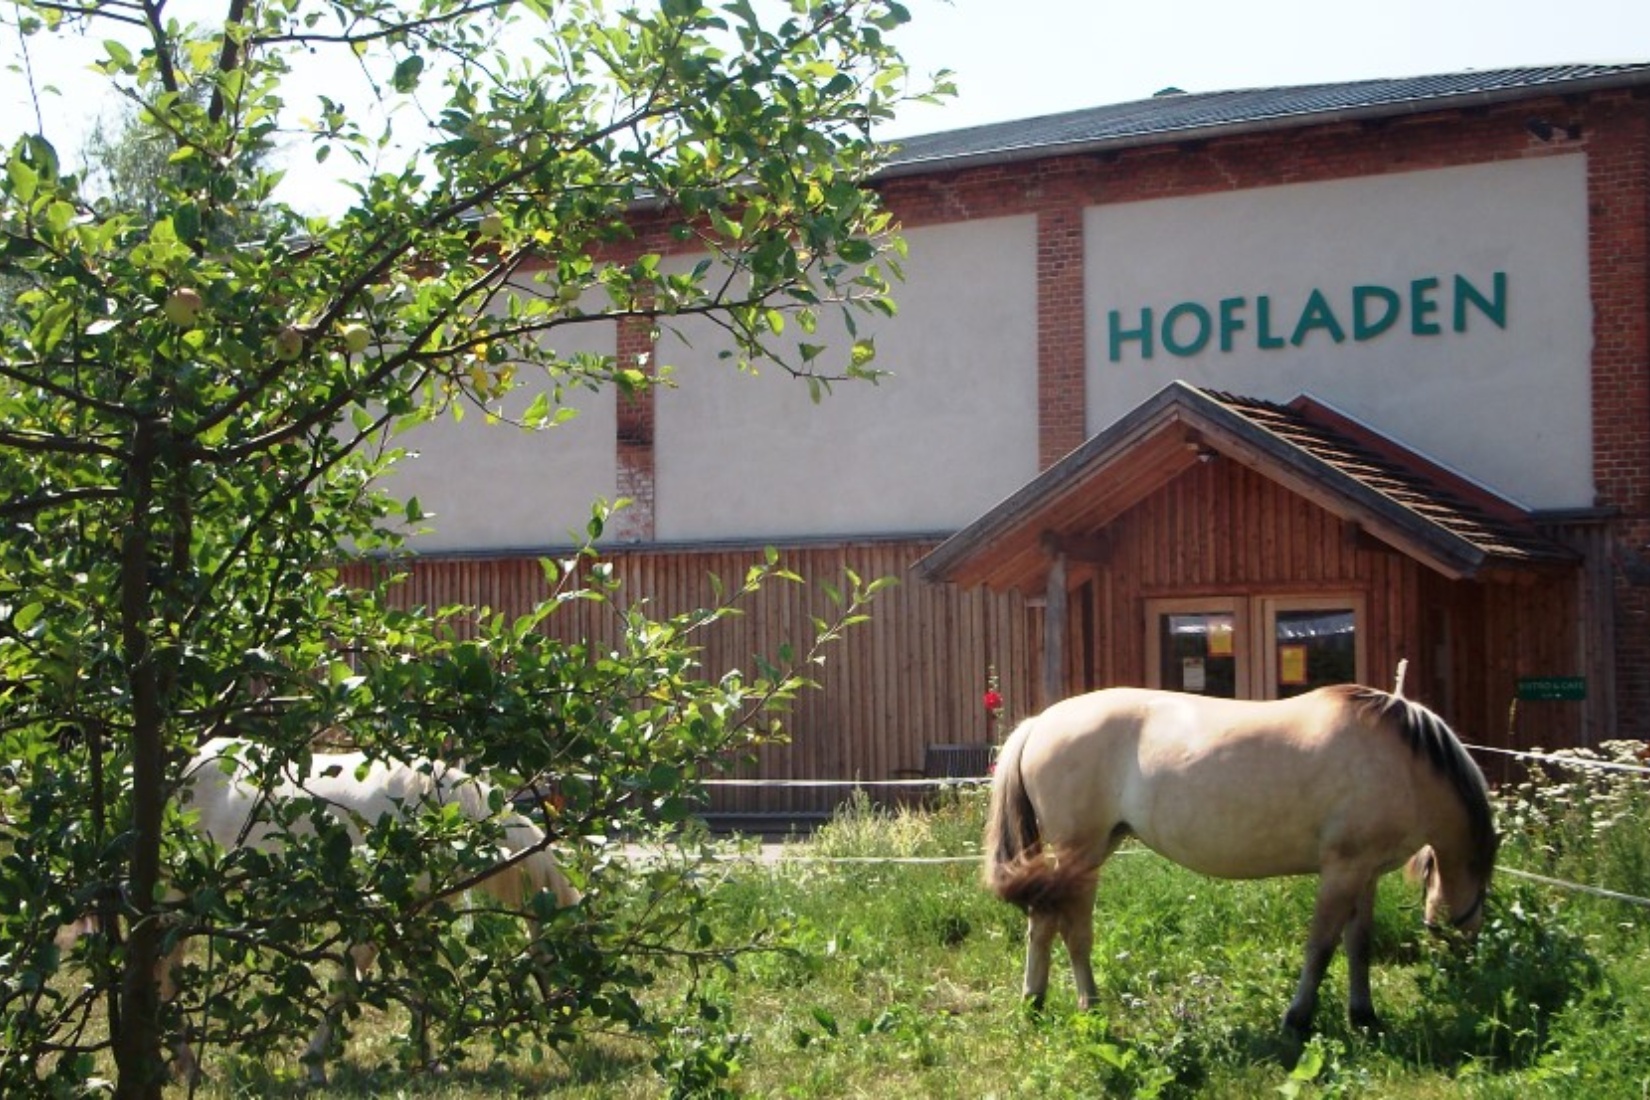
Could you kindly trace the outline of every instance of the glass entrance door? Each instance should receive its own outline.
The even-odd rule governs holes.
[[[1268,698],[1286,698],[1334,683],[1366,683],[1358,638],[1363,600],[1354,597],[1310,598],[1263,598],[1262,603],[1263,629],[1266,637],[1264,681]]]
[[[1350,594],[1330,597],[1256,596],[1148,600],[1147,605],[1148,686],[1226,698],[1285,698],[1333,683],[1366,682],[1361,636],[1363,597]]]
[[[1149,686],[1171,690],[1229,698],[1245,698],[1250,685],[1246,658],[1247,642],[1242,639],[1244,616],[1237,600],[1230,599],[1151,601],[1149,618],[1155,625],[1148,642],[1155,650],[1155,659],[1147,662],[1150,669]]]

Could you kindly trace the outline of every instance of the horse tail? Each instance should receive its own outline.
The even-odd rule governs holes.
[[[1004,744],[996,762],[983,845],[984,861],[982,876],[986,888],[1000,898],[1028,912],[1059,908],[1082,893],[1098,873],[1098,864],[1088,860],[1051,858],[1045,851],[1035,808],[1025,787],[1021,760],[1023,748],[1035,725],[1035,718],[1022,722]]]
[[[996,760],[984,840],[985,862],[983,871],[986,886],[1000,895],[999,884],[1005,869],[1040,849],[1040,831],[1034,808],[1025,789],[1020,763],[1021,753],[1033,719],[1019,725],[1003,745]]]

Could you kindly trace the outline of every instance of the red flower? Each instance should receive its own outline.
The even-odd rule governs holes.
[[[1000,710],[1004,704],[1003,698],[999,692],[994,689],[989,689],[984,693],[983,700],[985,708],[990,712],[994,713]]]

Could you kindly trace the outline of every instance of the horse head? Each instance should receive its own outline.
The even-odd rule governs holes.
[[[1472,873],[1472,861],[1465,859],[1443,861],[1429,844],[1412,857],[1406,870],[1410,878],[1422,883],[1424,900],[1424,923],[1429,930],[1440,932],[1450,929],[1470,937],[1475,936],[1482,925],[1489,883],[1489,875]]]

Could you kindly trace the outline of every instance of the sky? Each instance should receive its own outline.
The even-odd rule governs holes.
[[[904,0],[914,19],[894,37],[915,72],[953,71],[960,94],[941,106],[910,106],[882,134],[897,137],[1142,99],[1170,85],[1189,92],[1345,81],[1522,66],[1650,60],[1650,0],[1570,0],[1562,5],[1532,0],[1389,0],[1355,5],[1332,0]],[[85,58],[35,39],[28,49],[37,84],[54,84],[62,93],[39,100],[50,134],[64,152],[75,147],[92,119],[110,107],[86,92],[99,86],[83,69]],[[302,208],[323,209],[342,194],[327,178],[339,165],[316,167],[303,149],[288,150],[289,184],[285,197]],[[38,116],[19,72],[0,71],[0,137],[7,145]],[[0,26],[0,70],[15,70],[23,55],[14,30]]]

